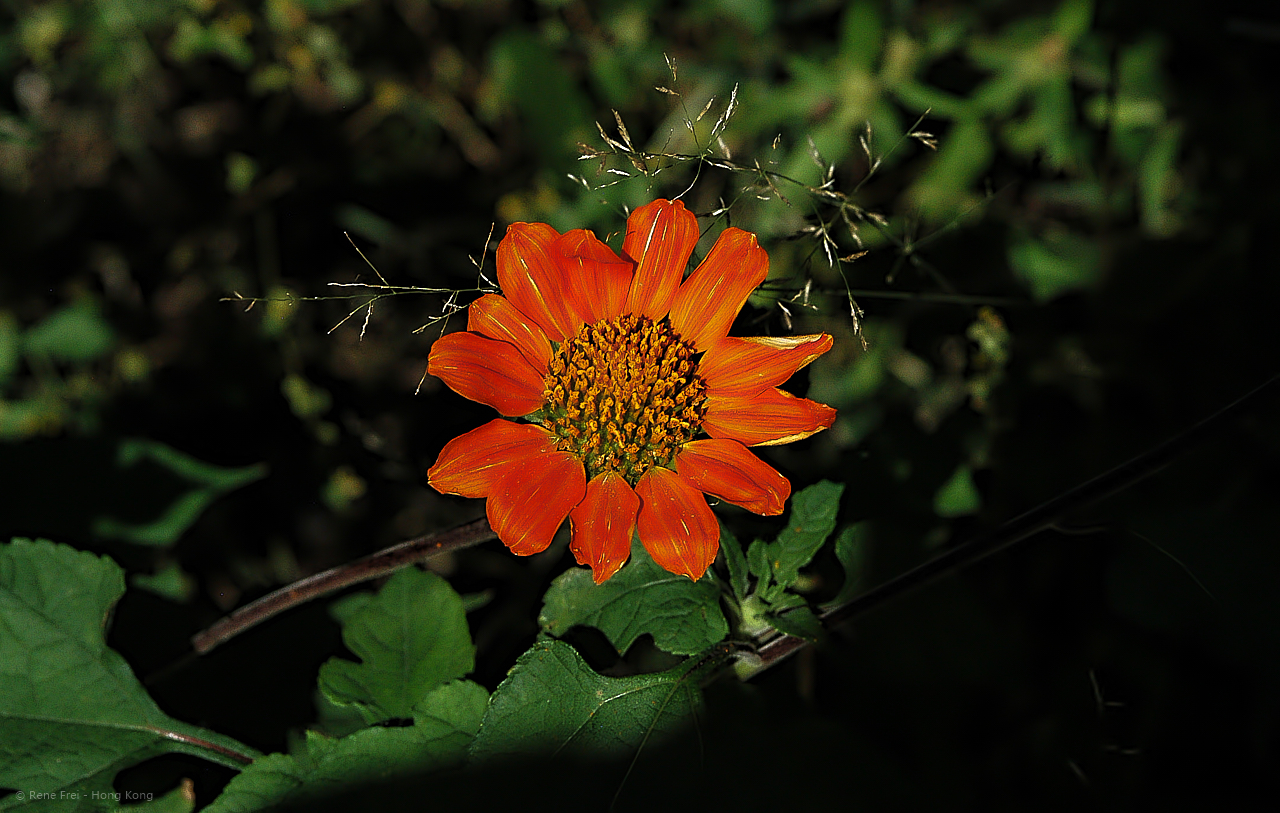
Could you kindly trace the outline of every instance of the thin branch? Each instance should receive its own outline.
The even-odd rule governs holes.
[[[871,299],[883,299],[969,305],[986,305],[1010,308],[1028,306],[1032,303],[1029,299],[994,295],[971,295],[942,292],[907,291],[855,288],[838,289],[827,287],[810,285],[809,292],[813,295],[856,297]],[[778,299],[793,296],[796,291],[803,291],[803,286],[798,287],[785,280],[767,281],[757,288],[756,294],[775,295]]]
[[[196,654],[203,655],[241,633],[284,611],[331,592],[385,575],[410,564],[427,560],[441,554],[474,546],[497,537],[484,517],[453,529],[403,542],[354,561],[308,577],[271,593],[237,610],[191,638],[192,646]]]
[[[1115,468],[1080,485],[1004,524],[990,533],[960,545],[890,580],[842,605],[820,614],[824,629],[831,630],[845,624],[901,595],[975,563],[1058,524],[1070,515],[1128,488],[1161,470],[1249,408],[1255,407],[1263,393],[1280,382],[1278,374],[1230,404],[1184,431]],[[757,651],[758,662],[743,679],[748,679],[781,662],[808,644],[807,640],[782,634],[766,642]]]
[[[353,248],[375,274],[383,286],[390,287],[388,282],[363,252],[355,243],[348,232],[344,231],[343,233]]]

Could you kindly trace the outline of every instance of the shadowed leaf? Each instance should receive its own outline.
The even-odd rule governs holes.
[[[669,572],[655,564],[639,542],[634,542],[630,562],[604,584],[596,585],[588,568],[574,568],[559,577],[545,595],[539,622],[545,632],[559,637],[578,624],[596,627],[606,635],[621,654],[641,635],[650,633],[658,647],[673,654],[684,655],[699,652],[720,641],[728,634],[728,625],[719,606],[720,591],[712,576],[695,581]]]
[[[471,751],[473,760],[526,756],[597,760],[626,756],[679,730],[688,722],[703,700],[698,680],[702,670],[718,662],[719,654],[692,658],[670,671],[620,678],[604,677],[592,671],[570,645],[557,641],[541,641],[526,651],[494,693]]]

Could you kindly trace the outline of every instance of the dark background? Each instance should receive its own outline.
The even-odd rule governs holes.
[[[189,635],[268,589],[402,540],[480,516],[482,503],[435,495],[423,476],[445,442],[489,416],[422,374],[446,295],[393,296],[329,331],[364,300],[301,300],[350,293],[327,282],[377,281],[342,233],[346,231],[391,284],[470,291],[488,234],[522,218],[593,229],[617,247],[626,207],[681,193],[700,216],[729,203],[732,223],[759,232],[784,301],[811,279],[813,311],[792,305],[796,332],[834,332],[838,347],[791,386],[842,410],[832,432],[764,454],[799,487],[823,478],[847,483],[841,522],[867,521],[872,543],[862,583],[870,587],[1129,458],[1224,406],[1276,372],[1276,68],[1280,66],[1280,21],[1270,4],[1098,3],[1076,39],[1062,39],[1058,5],[1013,3],[461,2],[120,3],[8,3],[0,25],[0,535],[41,536],[110,555],[142,579],[119,605],[109,639],[145,677],[183,655]],[[657,768],[628,780],[623,803],[683,792],[758,808],[840,799],[871,808],[1243,808],[1277,758],[1277,400],[1270,393],[1159,475],[1010,551],[869,614],[820,651],[809,651],[743,686],[711,686],[698,746],[652,757]],[[276,619],[150,686],[166,712],[274,751],[313,721],[316,668],[343,647],[321,601]],[[579,162],[576,141],[609,152],[596,130],[618,110],[638,148],[693,154],[684,123],[717,96],[698,129],[703,139],[737,83],[740,103],[723,136],[742,167],[759,162],[816,185],[808,138],[834,167],[832,184],[887,225],[859,224],[869,254],[843,267],[866,321],[855,337],[841,279],[828,266],[811,226],[839,222],[832,204],[804,188],[671,158],[640,169],[617,155]],[[562,545],[526,561],[491,543],[440,564],[460,593],[493,592],[472,618],[480,681],[492,688],[533,639],[542,590],[569,562]],[[150,438],[220,468],[265,465],[265,476],[222,495],[166,545],[102,533],[102,516],[144,521],[173,500],[171,474],[122,469],[114,451],[123,438]],[[190,775],[210,799],[226,773],[174,757],[129,773],[120,781],[164,790]],[[782,311],[758,297],[737,332],[786,332]],[[614,773],[524,778],[573,785],[612,795]],[[839,588],[839,567],[826,551],[815,568],[817,600]],[[882,166],[872,178],[857,139],[869,119]],[[889,150],[925,111],[936,154],[915,139]],[[740,538],[777,527],[726,511]],[[839,255],[858,250],[841,230]]]

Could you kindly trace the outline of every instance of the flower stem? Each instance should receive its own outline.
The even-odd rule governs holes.
[[[485,517],[449,530],[406,541],[353,561],[303,579],[266,595],[228,615],[191,638],[192,647],[197,655],[203,655],[235,636],[278,614],[319,596],[385,575],[410,564],[427,560],[441,554],[474,546],[496,537]]]

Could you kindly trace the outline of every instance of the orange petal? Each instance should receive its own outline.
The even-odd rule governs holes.
[[[604,472],[588,482],[583,500],[569,515],[572,538],[570,548],[579,564],[592,567],[594,581],[599,584],[610,578],[624,563],[629,555],[641,500],[629,484],[616,472]]]
[[[467,330],[497,340],[513,344],[534,368],[545,373],[552,354],[550,345],[542,329],[520,311],[507,298],[489,293],[472,302],[468,308]]]
[[[719,540],[719,524],[702,494],[680,475],[670,469],[654,467],[640,477],[635,489],[642,502],[637,521],[637,528],[642,543],[657,564],[671,572],[684,575],[695,581],[702,576],[715,558]]]
[[[605,244],[597,239],[590,231],[578,229],[567,232],[556,241],[554,248],[564,256],[561,262],[567,277],[567,296],[574,311],[587,325],[616,317],[623,312],[632,278],[632,263],[620,258]]]
[[[775,388],[769,388],[753,396],[707,396],[703,429],[714,438],[726,438],[738,441],[748,446],[765,445],[778,445],[803,439],[831,426],[835,418],[836,410],[818,402],[797,397]]]
[[[445,445],[436,462],[429,470],[427,475],[429,484],[439,492],[473,498],[483,498],[489,496],[497,480],[513,466],[522,466],[527,458],[555,451],[556,437],[547,430],[532,424],[518,424],[499,418],[465,434],[458,436]]]
[[[514,345],[467,332],[457,332],[442,337],[434,342],[429,355],[428,372],[440,378],[451,388],[464,397],[493,407],[506,416],[522,416],[537,410],[543,403],[543,375],[534,369]]]
[[[768,255],[758,244],[755,234],[731,227],[724,230],[700,265],[679,288],[671,308],[671,324],[676,331],[699,350],[706,350],[713,342],[726,336],[734,320],[752,291],[764,281],[768,271]]]
[[[791,489],[788,480],[749,451],[738,441],[719,438],[694,440],[684,445],[676,459],[676,471],[701,491],[761,515],[781,514]]]
[[[521,465],[512,467],[495,482],[487,501],[486,512],[491,526],[506,546],[516,555],[531,555],[545,550],[568,514],[582,500],[585,490],[585,473],[582,463],[568,452],[552,451],[525,458]]]
[[[726,337],[716,342],[707,350],[699,364],[698,373],[706,382],[709,393],[717,395],[754,395],[768,388],[782,384],[796,372],[830,349],[833,343],[832,337],[825,334],[789,337]]]
[[[517,308],[540,326],[549,339],[559,342],[576,331],[575,318],[565,296],[565,274],[556,261],[557,254],[550,250],[551,244],[561,235],[549,225],[540,223],[515,223],[509,227],[497,250],[497,277],[504,294]]]
[[[637,262],[625,310],[657,320],[667,315],[699,235],[696,217],[685,209],[681,202],[659,199],[632,212],[629,218],[623,248],[623,254]]]

